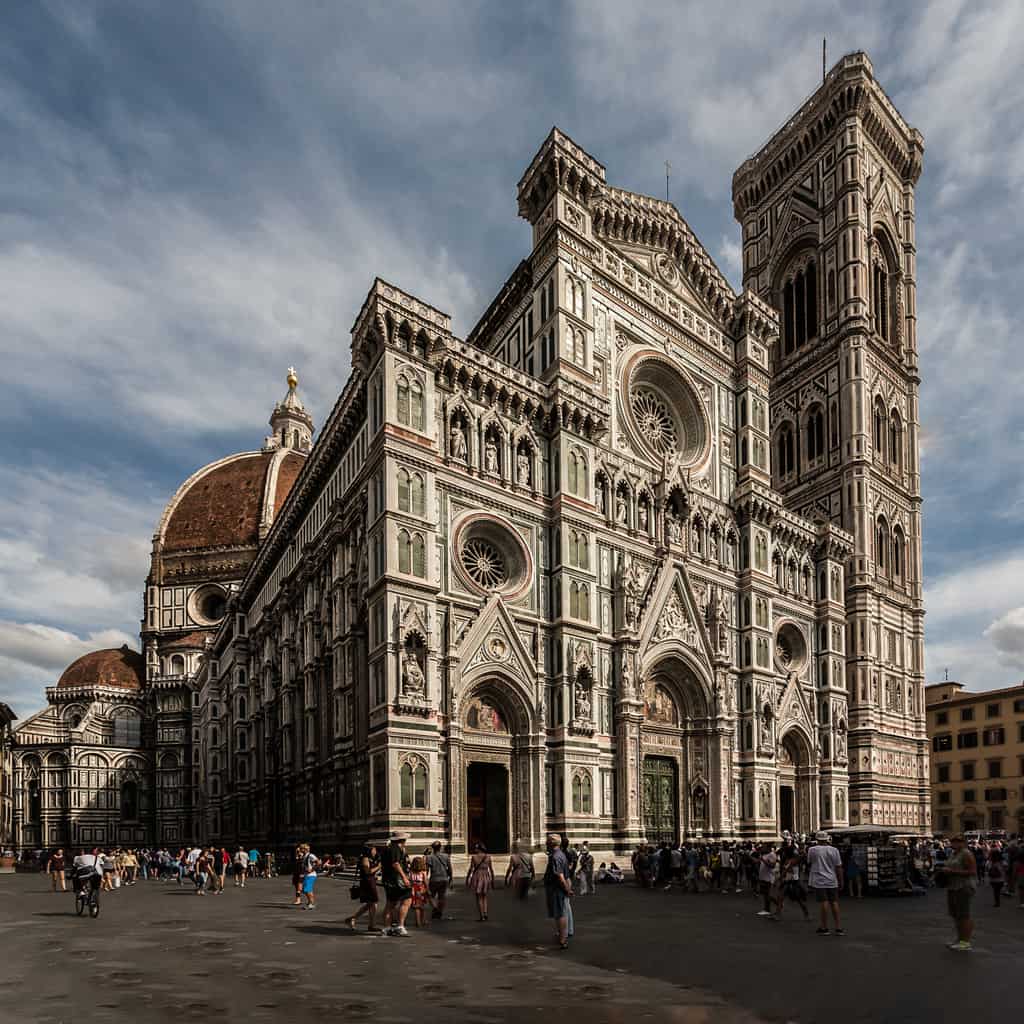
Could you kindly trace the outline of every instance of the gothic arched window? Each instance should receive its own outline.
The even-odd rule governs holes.
[[[880,516],[877,521],[876,528],[876,566],[879,574],[887,575],[890,562],[890,534],[885,518]]]
[[[419,760],[403,762],[400,771],[400,804],[402,809],[427,809],[427,775],[426,766]]]
[[[889,426],[889,461],[895,469],[900,469],[902,465],[902,422],[898,411],[893,410],[890,417]]]
[[[887,452],[886,412],[881,398],[875,398],[873,417],[874,423],[874,445],[876,457],[884,460]]]
[[[581,770],[575,773],[572,780],[572,812],[578,814],[592,814],[592,780],[589,772]]]
[[[905,570],[905,543],[902,531],[898,526],[892,531],[891,565],[893,581],[898,584],[902,583]]]
[[[781,290],[781,303],[783,311],[782,334],[782,355],[788,355],[816,337],[818,332],[817,279],[816,264],[813,260],[804,265],[791,271],[783,283]]]
[[[777,440],[777,461],[778,473],[780,477],[786,477],[797,470],[797,454],[793,430],[790,424],[786,422],[780,429]]]

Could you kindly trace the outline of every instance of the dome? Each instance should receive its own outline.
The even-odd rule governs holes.
[[[286,448],[238,454],[207,465],[188,479],[168,505],[158,534],[163,554],[214,548],[255,547],[271,524],[276,513],[282,506],[305,461],[305,455]]]
[[[91,652],[74,661],[64,672],[57,683],[57,687],[110,686],[133,690],[141,689],[145,678],[145,663],[141,654],[124,645],[120,648],[108,649]]]

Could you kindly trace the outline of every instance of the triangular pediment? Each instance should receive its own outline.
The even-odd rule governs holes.
[[[772,264],[796,239],[805,234],[812,239],[817,238],[817,210],[797,196],[792,196],[786,204],[777,222],[779,226],[773,237],[771,249],[771,258]]]
[[[717,320],[716,314],[686,281],[672,257],[655,245],[648,246],[635,244],[615,243],[613,247],[624,258],[632,262],[639,272],[645,274],[653,280],[656,286],[674,295],[705,317],[713,321]]]
[[[807,703],[802,687],[795,672],[790,674],[786,685],[783,691],[777,711],[780,739],[790,725],[794,723],[800,725],[809,737],[813,738],[815,733],[814,722],[814,717]]]
[[[465,676],[484,667],[505,667],[519,677],[531,681],[536,677],[538,669],[536,661],[530,654],[501,596],[493,595],[484,606],[476,620],[465,634],[458,648],[458,657],[461,664],[461,674]]]
[[[696,600],[684,563],[677,561],[668,561],[662,569],[644,613],[640,632],[641,650],[653,649],[663,645],[682,645],[707,664],[711,663],[713,654],[703,615]]]

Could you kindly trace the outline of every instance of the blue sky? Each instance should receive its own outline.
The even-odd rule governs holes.
[[[836,3],[801,0],[744,4],[581,2],[347,4],[340,2],[9,2],[0,35],[0,340],[6,380],[0,451],[0,698],[27,714],[69,661],[95,646],[135,642],[151,536],[164,504],[182,479],[208,460],[259,445],[289,364],[298,366],[306,403],[320,424],[347,376],[350,325],[375,274],[452,313],[456,332],[464,335],[529,246],[529,228],[516,217],[515,184],[553,123],[605,163],[612,184],[661,196],[664,160],[673,162],[672,198],[734,285],[738,282],[739,232],[731,216],[730,175],[794,111],[819,80],[821,36],[828,35],[830,59],[863,48],[897,107],[926,137],[925,171],[918,190],[917,231],[922,398],[928,677],[951,675],[978,689],[1020,682],[1024,657],[1024,377],[1010,310],[1021,278],[1021,202],[1024,179],[1024,88],[1018,70],[1024,6],[1017,2]]]

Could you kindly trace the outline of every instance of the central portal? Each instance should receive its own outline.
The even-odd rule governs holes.
[[[509,850],[508,792],[509,788],[508,770],[505,766],[485,762],[473,762],[467,768],[467,833],[468,847],[471,852],[476,843],[482,843],[490,853],[503,853]]]
[[[788,785],[782,785],[779,789],[779,817],[780,831],[792,832],[796,830],[794,806],[794,789]]]
[[[643,818],[646,840],[653,843],[668,842],[674,843],[678,838],[678,793],[676,763],[672,758],[645,756],[643,760]]]

